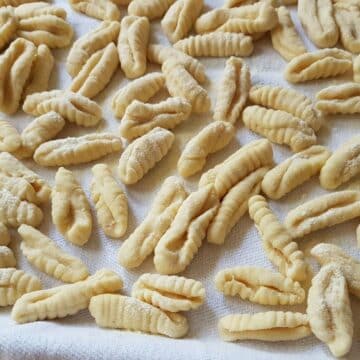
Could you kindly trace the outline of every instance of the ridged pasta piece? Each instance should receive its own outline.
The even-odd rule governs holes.
[[[89,276],[89,272],[85,264],[79,259],[65,252],[52,240],[41,232],[30,226],[22,224],[18,229],[18,232],[22,239],[20,246],[22,252],[29,262],[39,270],[61,281],[69,283],[74,283],[83,280]]]
[[[292,240],[293,233],[290,231],[288,232],[285,227],[281,224],[275,215],[271,210],[265,198],[260,195],[255,195],[249,201],[249,215],[254,222],[263,240],[263,247],[268,257],[272,263],[278,267],[280,272],[285,276],[297,281],[302,281],[306,280],[307,274],[307,266],[305,262],[303,252],[298,248],[298,244]]]
[[[219,32],[214,32],[208,34],[192,36],[185,39],[181,40],[174,44],[174,48],[194,57],[218,57],[239,56],[243,57],[250,56],[254,49],[252,38],[241,33]]]
[[[118,21],[120,18],[120,11],[116,4],[111,0],[70,0],[69,2],[73,10],[83,13],[88,16],[101,20]]]
[[[253,4],[259,1],[259,0],[226,0],[223,7],[228,8],[232,8],[234,7],[246,5]],[[287,5],[296,5],[298,1],[299,0],[260,0],[261,1],[269,1],[272,5],[277,7]]]
[[[243,60],[235,57],[231,57],[227,61],[225,66],[223,78],[220,84],[217,95],[217,99],[214,111],[214,120],[228,121],[234,125],[239,118],[248,98],[251,82],[250,72],[249,68]]]
[[[142,16],[149,18],[149,20],[153,20],[161,18],[168,10],[175,0],[132,0],[128,7],[128,11],[129,15]]]
[[[219,204],[215,189],[211,184],[192,193],[181,205],[172,223],[166,233],[162,236],[155,249],[154,256],[154,261],[155,267],[158,273],[171,275],[183,272],[191,262],[201,246],[202,242],[206,235],[207,228],[215,214]]]
[[[124,72],[126,77],[130,79],[137,78],[145,74],[147,65],[147,49],[150,33],[150,23],[147,17],[127,16],[122,19],[120,33],[118,41],[118,50],[121,67]]]
[[[319,173],[321,169],[331,154],[327,148],[319,145],[314,145],[303,151],[293,155],[269,171],[264,177],[261,187],[263,192],[271,199],[278,200],[305,182],[312,177]]]
[[[304,121],[284,111],[268,109],[256,105],[245,108],[242,118],[246,127],[259,134],[266,137],[271,141],[278,144],[283,144],[287,145],[295,152],[303,150],[315,144],[317,139],[313,129]]]
[[[249,266],[237,267],[225,269],[217,273],[215,280],[215,285],[218,290],[229,296],[239,296],[241,299],[264,305],[290,305],[301,304],[305,299],[305,292],[299,283],[287,277],[264,268]]]
[[[300,55],[292,59],[288,64],[285,69],[284,75],[286,80],[292,83],[297,83],[324,78],[335,77],[345,73],[352,69],[352,58],[351,54],[343,50],[333,48],[335,49],[324,49],[313,52]]]
[[[27,224],[35,227],[39,226],[43,219],[43,214],[40,208],[34,204],[22,200],[13,194],[5,188],[0,189],[0,222],[7,226],[16,227],[20,226],[22,224]]]
[[[69,137],[62,139],[53,140],[43,143],[36,149],[33,157],[36,163],[43,166],[65,166],[91,162],[112,153],[122,151],[122,143],[120,138],[109,133],[96,133],[77,137]]]
[[[83,66],[79,73],[75,76],[69,89],[74,92],[89,98],[92,98],[99,94],[108,84],[113,76],[119,65],[119,58],[116,47],[114,43],[109,43],[107,46],[91,55],[90,57]]]
[[[6,225],[2,223],[0,223],[0,245],[2,246],[6,246],[10,243],[11,239],[10,237],[10,233]],[[0,297],[1,299],[1,295]]]
[[[360,262],[356,258],[352,257],[346,253],[339,247],[333,244],[325,243],[321,243],[314,246],[311,250],[311,255],[323,266],[334,263],[340,267],[341,271],[346,278],[349,291],[351,293],[359,298],[360,298]]]
[[[285,220],[285,225],[294,238],[302,237],[312,232],[341,223],[342,223],[360,216],[360,191],[344,190],[320,196],[306,202],[289,212]]]
[[[155,73],[150,73],[142,77],[131,82],[125,86],[119,89],[119,90],[114,96],[112,102],[112,109],[116,117],[120,118],[123,117],[128,106],[135,100],[146,102],[149,100],[164,87],[165,83],[165,78],[163,74],[159,72],[153,72]]]
[[[0,152],[0,175],[2,175],[13,178],[21,178],[27,181],[33,189],[36,196],[36,201],[32,202],[39,203],[44,203],[48,201],[50,197],[51,189],[49,185],[37,174],[26,167],[12,155],[6,152]]]
[[[20,4],[30,3],[34,1],[35,0],[0,0],[0,7],[7,6],[11,6],[16,7],[22,5]]]
[[[235,8],[221,8],[215,9],[203,15],[196,21],[195,28],[196,32],[200,34],[212,32],[216,31],[217,32],[242,33],[246,34],[261,33],[271,30],[278,22],[278,17],[275,8],[267,1],[265,2],[259,2],[252,5],[243,6]]]
[[[316,95],[317,100],[316,104],[316,108],[322,112],[326,114],[351,114],[360,113],[360,84],[356,83],[346,83],[344,84],[331,86],[323,89],[319,91]]]
[[[204,4],[203,0],[181,0],[175,2],[169,9],[164,17],[161,22],[161,25],[163,30],[171,42],[174,43],[186,37],[190,31],[201,12]]]
[[[321,127],[323,123],[323,118],[313,107],[312,101],[307,97],[301,93],[293,89],[276,86],[263,85],[256,85],[251,88],[249,94],[250,101],[255,104],[276,110],[280,110],[285,111],[300,119],[304,120],[314,131],[318,131]]]
[[[19,158],[25,158],[32,157],[35,151],[40,145],[49,140],[53,138],[62,130],[65,125],[65,120],[57,112],[51,111],[40,116],[31,122],[29,124],[21,133],[21,144],[20,148],[15,151],[14,155]]]
[[[58,170],[55,176],[55,185],[52,192],[52,221],[58,230],[67,240],[76,245],[81,246],[85,244],[88,241],[92,231],[92,217],[89,203],[83,190],[72,172],[61,167]]]
[[[121,180],[124,184],[134,184],[143,178],[147,172],[153,168],[169,151],[173,144],[175,137],[173,133],[165,129],[158,127],[156,127],[148,133],[137,139],[126,148],[120,158],[119,162],[118,173]]]
[[[128,223],[128,204],[126,196],[122,189],[118,185],[111,172],[108,166],[104,164],[97,164],[92,168],[93,178],[91,184],[91,195],[96,208],[98,221],[103,230],[106,235],[114,238],[118,238],[124,235],[127,229]]]
[[[211,100],[208,93],[198,82],[189,71],[186,66],[179,62],[174,57],[164,62],[162,66],[162,70],[165,76],[166,82],[166,86],[172,97],[181,97],[189,101],[192,106],[192,112],[199,113],[204,113],[209,111],[211,107]]]
[[[170,97],[164,101],[154,104],[146,103],[134,100],[127,108],[119,129],[121,136],[129,140],[139,137],[147,133],[156,127],[161,127],[165,129],[172,129],[184,121],[187,120],[191,112],[191,105],[187,100],[180,97]]]
[[[17,27],[17,21],[14,15],[14,11],[12,8],[8,7],[3,7],[5,8],[0,8],[0,50],[1,50],[7,46],[10,42],[12,38],[16,35]]]
[[[271,31],[271,39],[273,48],[286,60],[289,61],[295,57],[302,54],[306,53],[307,51],[303,41],[300,36],[295,27],[289,11],[286,7],[282,6],[277,9],[277,13],[279,22]]]
[[[26,293],[29,293],[34,291],[41,290],[42,286],[38,278],[32,275],[28,274],[21,270],[18,270],[14,268],[5,268],[0,270],[0,307],[3,307],[13,305],[16,301],[19,298]]]
[[[307,34],[314,44],[321,48],[334,47],[338,41],[339,35],[338,27],[335,20],[332,0],[298,0],[298,16]]]
[[[187,311],[199,308],[203,304],[205,297],[205,289],[202,283],[198,281],[184,277],[153,274],[145,273],[139,277],[137,281],[133,284],[131,295],[133,297],[157,307],[164,311],[174,312]]]
[[[134,268],[140,266],[147,257],[152,253],[160,239],[169,228],[181,205],[187,196],[187,193],[181,183],[174,177],[169,177],[164,182],[154,199],[150,209],[146,217],[142,222],[122,245],[118,253],[118,260],[121,265],[127,268]]]
[[[357,55],[353,61],[353,65],[354,81],[358,83],[360,83],[360,55]]]
[[[220,319],[218,324],[219,334],[224,341],[253,340],[258,340],[274,342],[281,341],[299,340],[300,339],[311,335],[311,331],[308,318],[306,314],[292,312],[274,311],[251,314],[240,314],[228,315]]]
[[[107,293],[116,292],[122,288],[123,284],[121,279],[117,274],[110,270],[106,269],[101,269],[93,275],[82,281],[72,284],[68,284],[43,290],[36,291],[22,296],[16,302],[11,313],[12,319],[18,323],[26,323],[40,320],[60,318],[75,314],[81,310],[88,307],[92,297],[100,294]]]
[[[30,42],[24,39],[17,39],[10,44],[10,45],[0,56],[0,66],[1,70],[0,75],[0,111],[9,114],[13,114],[18,110],[23,91],[26,86],[26,82],[30,75],[33,62],[36,56],[36,47]]]
[[[177,167],[179,174],[183,177],[188,177],[202,170],[206,163],[208,155],[216,152],[228,145],[235,135],[235,129],[233,124],[222,121],[216,121],[211,123],[204,128],[187,143],[178,161]]]
[[[92,297],[90,303],[89,310],[98,326],[105,328],[122,329],[134,331],[139,331],[152,334],[160,334],[172,338],[180,338],[186,335],[188,331],[188,323],[186,318],[180,314],[167,312],[161,310],[151,305],[138,300],[132,297],[112,294],[105,294]]]
[[[334,356],[339,357],[345,356],[350,350],[352,343],[354,323],[353,325],[352,312],[347,287],[346,280],[340,268],[335,264],[330,264],[321,268],[320,272],[312,279],[312,284],[308,294],[307,312],[309,319],[311,330],[317,338],[327,344],[330,350]]]
[[[21,145],[21,138],[16,128],[11,125],[10,123],[5,120],[0,120],[0,151],[11,152],[13,152],[17,150]]]
[[[16,260],[12,250],[9,247],[5,246],[0,246],[0,269],[3,268],[12,268],[16,267]]]
[[[232,187],[222,199],[220,205],[216,214],[209,226],[207,233],[207,242],[219,245],[224,243],[227,236],[240,219],[248,210],[248,200],[253,196],[259,193],[261,189],[261,182],[264,176],[269,169],[269,167],[260,167],[252,172],[238,183]]]
[[[90,127],[97,125],[102,120],[102,109],[97,103],[78,93],[74,93],[70,91],[58,90],[53,90],[33,94],[28,96],[27,97],[23,105],[24,112],[36,116],[42,115],[51,111],[54,111],[58,113],[66,120],[81,126]]]
[[[38,2],[33,0],[31,1],[22,1],[22,4],[12,5],[10,6],[15,6],[14,12],[16,17],[19,19],[24,19],[44,15],[53,15],[61,18],[66,20],[67,15],[66,10],[61,7],[55,6],[46,2],[42,1]]]
[[[91,31],[83,36],[76,40],[71,48],[66,61],[66,68],[69,74],[74,77],[78,74],[84,65],[93,54],[100,50],[104,49],[111,42],[115,43],[117,41],[120,29],[120,23],[116,21],[104,21],[95,30]]]

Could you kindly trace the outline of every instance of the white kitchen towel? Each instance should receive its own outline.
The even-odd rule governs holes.
[[[184,275],[202,281],[207,289],[206,303],[199,309],[188,313],[190,332],[186,338],[175,340],[162,337],[116,330],[98,329],[87,310],[61,320],[36,322],[22,325],[15,324],[10,317],[11,308],[0,308],[0,359],[23,360],[59,359],[64,360],[160,359],[183,360],[258,359],[326,359],[331,357],[327,347],[313,336],[295,342],[273,343],[247,341],[236,343],[225,343],[218,338],[217,325],[219,318],[230,313],[275,310],[305,311],[305,306],[271,307],[257,305],[234,298],[224,296],[215,289],[213,279],[218,270],[238,265],[253,265],[273,269],[262,248],[260,238],[251,220],[246,215],[237,223],[223,246],[212,245],[205,242]],[[124,187],[128,196],[130,209],[129,229],[124,239],[130,234],[145,216],[156,193],[165,178],[176,173],[177,160],[186,142],[213,118],[211,113],[202,116],[194,115],[185,123],[175,129],[176,141],[169,154],[136,185]],[[88,243],[80,248],[67,243],[51,224],[48,206],[45,210],[46,220],[40,229],[50,235],[62,248],[79,257],[87,264],[92,273],[101,268],[108,267],[119,273],[125,282],[124,294],[130,294],[131,286],[143,272],[154,272],[151,256],[139,269],[128,271],[121,267],[116,260],[117,250],[124,240],[111,240],[98,228],[94,211],[94,230]],[[296,88],[313,98],[316,92],[330,84],[351,81],[351,75],[329,80],[314,81],[303,85],[290,85],[283,79],[283,72],[286,62],[271,48],[270,36],[255,43],[254,55],[245,59],[251,70],[252,82],[258,84],[282,85]],[[317,232],[299,240],[300,247],[308,254],[312,246],[320,242],[329,242],[343,247],[347,252],[360,259],[359,250],[356,245],[355,231],[359,221],[355,220],[326,230]],[[103,108],[105,121],[96,129],[87,129],[68,125],[60,136],[71,136],[105,130],[118,133],[119,122],[111,113],[111,99],[117,90],[128,82],[120,69],[107,89],[95,99]],[[318,143],[329,146],[332,151],[360,130],[360,121],[357,116],[334,116],[326,119],[326,123],[319,133]],[[279,201],[270,204],[282,220],[289,210],[306,201],[325,192],[320,188],[318,179],[314,178]],[[210,157],[205,170],[222,161],[241,146],[259,137],[245,128],[239,120],[237,136],[225,149]],[[76,38],[96,27],[99,21],[74,12],[66,1],[56,0],[54,4],[62,6],[68,11],[68,19],[74,27]],[[226,59],[203,59],[210,82],[206,85],[214,104]],[[51,82],[51,88],[67,88],[72,80],[65,70],[65,60],[69,49],[55,51],[56,69]],[[14,230],[11,246],[16,253],[20,268],[38,276],[46,287],[56,286],[60,283],[43,274],[28,264],[19,251],[19,237]],[[355,325],[354,342],[348,359],[359,359],[360,347],[360,301],[351,297]],[[71,167],[89,196],[90,171],[92,164]],[[15,118],[5,117],[21,131],[33,118],[20,112]],[[26,161],[28,166],[38,172],[53,185],[55,170],[38,167],[31,161]],[[168,42],[158,22],[153,22],[151,41],[164,44]],[[279,163],[292,153],[286,147],[274,145],[275,160]],[[292,14],[309,50],[316,49],[307,39],[299,24],[294,8]],[[115,173],[119,154],[99,160],[111,165]],[[188,190],[195,190],[200,175],[185,181]],[[223,0],[205,0],[208,7],[222,6]],[[316,272],[319,267],[307,256]],[[149,71],[159,70],[159,67],[152,66]]]

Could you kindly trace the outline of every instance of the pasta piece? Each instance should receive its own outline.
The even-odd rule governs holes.
[[[162,29],[172,43],[174,43],[184,38],[188,35],[196,20],[199,16],[203,8],[204,3],[203,0],[181,0],[174,3],[169,9],[164,17],[161,22]]]
[[[101,20],[118,21],[120,18],[120,11],[116,4],[115,4],[110,0],[69,0],[70,4],[72,8],[76,11],[86,14],[88,16]]]
[[[119,161],[118,175],[124,184],[134,184],[143,178],[147,172],[153,168],[169,151],[173,144],[175,137],[173,133],[165,129],[158,127],[156,127],[148,133],[136,140],[125,149]]]
[[[154,262],[157,272],[161,274],[176,274],[185,270],[201,247],[202,241],[205,237],[207,228],[215,214],[219,204],[215,189],[212,185],[208,185],[191,194],[181,205],[174,219],[166,233],[162,236],[155,249],[154,256]]]
[[[199,308],[203,304],[205,297],[205,289],[202,283],[198,281],[184,277],[153,274],[146,273],[140,276],[138,280],[134,284],[132,288],[131,296],[145,302],[157,307],[164,311],[174,312],[187,311]]]
[[[17,150],[21,145],[21,139],[19,134],[17,130],[11,125],[6,121],[0,119],[0,151],[13,152]]]
[[[354,81],[358,83],[360,83],[360,55],[357,55],[353,61],[353,65]]]
[[[118,50],[121,67],[124,72],[126,77],[130,79],[137,78],[145,74],[147,65],[147,49],[150,33],[150,23],[147,17],[127,16],[122,19],[120,33],[118,41]]]
[[[128,10],[129,15],[141,16],[145,16],[150,20],[154,20],[162,17],[167,11],[170,7],[176,0],[132,0],[129,5]]]
[[[180,314],[165,312],[151,305],[130,297],[112,294],[106,294],[93,297],[90,302],[89,311],[94,318],[98,326],[106,328],[125,329],[127,330],[138,331],[154,334],[159,334],[174,338],[180,338],[186,335],[188,331],[188,323],[186,318]]]
[[[0,111],[1,111],[7,114],[14,114],[18,109],[23,91],[26,85],[26,82],[30,75],[32,65],[36,55],[36,47],[30,42],[24,39],[17,39],[11,43],[9,47],[0,56],[0,66],[1,70],[0,75]]]
[[[191,36],[185,39],[181,40],[174,44],[174,48],[194,57],[217,57],[240,56],[245,57],[251,55],[254,49],[252,38],[241,33],[219,32],[212,33],[201,35]]]
[[[40,145],[36,150],[34,154],[34,159],[37,164],[44,166],[65,166],[91,162],[112,153],[122,151],[122,143],[120,138],[109,133],[95,133],[77,137],[69,137],[62,139],[48,141]]]
[[[323,78],[334,77],[345,73],[352,69],[352,57],[350,53],[339,49],[333,48],[335,49],[325,49],[310,53],[306,53],[293,58],[288,64],[285,69],[284,75],[286,80],[292,83],[298,83]]]
[[[224,243],[227,236],[240,219],[248,210],[248,200],[253,196],[259,193],[261,189],[261,182],[264,176],[269,169],[269,167],[260,167],[260,168],[252,172],[238,183],[232,187],[222,199],[218,210],[207,231],[207,242],[219,245]]]
[[[266,137],[271,141],[275,143],[288,145],[294,152],[297,152],[305,149],[316,143],[316,136],[312,128],[308,126],[306,122],[290,114],[280,110],[267,109],[256,105],[245,108],[242,118],[246,127],[255,132]]]
[[[333,355],[337,357],[341,357],[347,354],[350,350],[352,344],[353,330],[353,326],[352,313],[347,289],[346,280],[342,273],[340,268],[335,264],[330,264],[323,267],[317,275],[312,280],[312,284],[308,294],[308,300],[307,313],[309,317],[310,326],[312,331],[317,338],[327,344]]]
[[[12,8],[8,7],[3,7],[5,8],[0,8],[0,50],[4,49],[10,42],[12,38],[16,35],[17,27],[17,23],[16,19],[14,15],[14,11]]]
[[[275,342],[280,341],[298,340],[311,335],[311,331],[308,318],[306,314],[292,312],[274,311],[270,311],[254,314],[240,314],[228,315],[220,319],[218,326],[221,338],[225,341],[252,340],[258,340]]]
[[[74,78],[72,83],[69,89],[86,97],[92,98],[99,94],[108,84],[113,76],[119,65],[119,59],[116,47],[114,43],[110,43],[104,48],[94,53],[86,62],[80,71]]]
[[[267,85],[261,86],[257,85],[252,87],[250,90],[249,97],[252,103],[277,110],[285,111],[300,119],[304,120],[314,131],[318,131],[321,127],[323,123],[323,118],[313,107],[312,101],[307,97],[298,91],[289,88],[275,87]]]
[[[263,196],[257,195],[249,199],[249,215],[254,222],[263,240],[263,246],[266,253],[272,263],[278,267],[280,272],[285,276],[297,281],[305,281],[307,274],[307,266],[304,260],[304,254],[298,247],[297,243],[293,241],[290,235],[294,235],[291,231],[287,231],[270,209],[266,200]]]
[[[289,212],[285,220],[285,225],[294,238],[302,237],[312,232],[341,223],[342,223],[360,216],[360,195],[359,191],[346,190],[323,195],[306,202]]]
[[[51,191],[50,186],[41,178],[35,173],[23,165],[23,164],[10,154],[6,152],[0,152],[0,175],[2,175],[16,179],[19,178],[24,180],[31,186],[36,197],[32,202],[39,203],[44,203],[48,201],[50,197]]]
[[[220,121],[216,121],[211,123],[204,128],[187,143],[178,161],[177,167],[180,175],[184,177],[188,177],[202,170],[205,165],[208,155],[216,152],[228,145],[235,135],[235,127],[230,123]]]
[[[335,20],[332,0],[298,0],[298,16],[307,34],[314,44],[321,48],[326,48],[335,46],[338,41],[339,33],[337,25]]]
[[[274,27],[271,31],[271,39],[273,48],[286,60],[289,61],[295,57],[302,54],[306,53],[307,51],[303,41],[300,36],[295,27],[289,11],[286,7],[282,6],[277,9],[277,13],[279,21],[278,25]]]
[[[121,122],[120,131],[121,136],[129,140],[139,137],[147,133],[156,127],[161,127],[165,129],[172,129],[189,118],[191,111],[191,104],[186,100],[180,97],[171,97],[157,104],[150,104],[134,100],[127,108],[124,116]]]
[[[199,113],[204,113],[209,111],[211,107],[211,100],[206,90],[200,86],[198,82],[181,62],[178,62],[175,58],[171,58],[162,64],[162,70],[165,76],[167,89],[171,95],[175,97],[179,96],[189,101],[192,106],[192,112]]]
[[[247,266],[237,267],[222,270],[215,276],[215,285],[218,290],[229,296],[239,296],[241,299],[264,305],[290,305],[301,304],[305,299],[305,292],[299,283],[294,281],[290,278],[284,276],[279,273],[272,272],[264,268]]]
[[[42,115],[51,111],[57,112],[66,120],[81,126],[90,127],[97,125],[100,121],[102,117],[102,111],[100,106],[95,102],[83,96],[78,93],[74,93],[70,91],[55,90],[32,94],[27,97],[23,105],[23,110],[27,113],[36,116]]]
[[[58,230],[67,240],[76,245],[81,246],[85,244],[88,241],[92,231],[92,217],[90,209],[90,205],[83,190],[72,172],[61,167],[58,170],[55,177],[55,186],[52,192],[52,219],[54,224]]]
[[[0,268],[12,268],[16,266],[16,260],[14,255],[11,249],[6,246],[0,246]]]
[[[10,242],[11,240],[9,231],[5,224],[1,223],[0,224],[0,245],[3,246],[7,246]],[[1,299],[1,295],[0,297]]]
[[[89,272],[85,264],[79,259],[67,253],[57,246],[55,242],[41,232],[30,226],[22,224],[18,229],[18,232],[22,239],[20,246],[22,252],[29,262],[39,270],[61,281],[69,283],[74,283],[83,280],[89,276]]]
[[[16,17],[19,19],[24,19],[44,15],[53,15],[61,18],[65,20],[67,16],[65,9],[48,3],[43,1],[39,2],[33,0],[31,1],[22,1],[22,5],[19,4],[10,6],[15,6],[14,12]]]
[[[344,83],[346,84],[337,85],[328,87],[321,90],[316,94],[317,101],[316,106],[317,109],[326,114],[349,114],[360,113],[360,107],[359,103],[360,99],[360,84],[354,83]]]
[[[19,298],[26,293],[29,293],[34,291],[41,290],[42,286],[38,278],[32,275],[28,274],[21,270],[18,270],[14,268],[5,268],[0,270],[0,307],[3,307],[13,305],[16,301]]]
[[[16,150],[14,154],[19,158],[25,158],[32,157],[35,151],[40,145],[53,138],[62,130],[65,125],[64,119],[57,113],[53,111],[50,111],[32,121],[21,133],[21,144],[20,148]]]
[[[251,84],[250,72],[249,68],[243,60],[232,56],[226,63],[223,78],[219,87],[216,104],[214,112],[214,119],[216,120],[227,121],[235,124],[244,108],[248,97]]]
[[[68,55],[66,62],[66,68],[69,74],[74,77],[78,74],[84,65],[94,53],[105,48],[111,42],[115,43],[118,37],[120,29],[120,23],[116,21],[103,21],[99,27],[92,31],[75,41]]]
[[[263,192],[271,199],[278,200],[305,182],[312,177],[319,173],[321,169],[331,154],[325,147],[318,145],[314,145],[303,151],[298,153],[287,159],[269,171],[264,177],[261,187]]]
[[[253,4],[259,1],[259,0],[225,0],[224,7],[227,8],[232,8],[234,7],[246,5]],[[269,1],[272,5],[277,7],[287,5],[293,5],[297,4],[298,0],[260,0],[261,1]]]
[[[113,98],[112,103],[112,109],[116,117],[120,118],[123,117],[128,106],[135,100],[146,102],[151,98],[163,88],[165,83],[165,78],[163,74],[158,72],[154,72],[146,75],[136,80],[131,82],[125,86],[118,91]]]
[[[146,217],[142,222],[122,245],[118,253],[118,260],[121,265],[127,268],[134,268],[140,266],[147,257],[152,253],[161,237],[163,236],[170,226],[177,213],[179,208],[187,196],[187,193],[181,183],[174,177],[168,177],[165,181],[157,194],[149,211]]]
[[[92,297],[103,293],[116,292],[122,288],[123,284],[121,278],[111,270],[103,269],[98,271],[93,275],[82,281],[72,284],[68,284],[43,290],[36,291],[22,296],[16,302],[11,313],[12,319],[19,323],[25,323],[40,320],[60,318],[75,314],[81,310],[88,307]]]
[[[33,2],[35,0],[0,0],[0,7],[7,6],[11,6],[16,7],[22,4],[27,3]]]
[[[122,189],[117,184],[108,166],[104,164],[97,164],[92,168],[93,178],[91,185],[91,195],[96,208],[98,221],[103,230],[106,235],[114,238],[118,238],[124,235],[127,229],[128,223],[128,204],[126,196]]]

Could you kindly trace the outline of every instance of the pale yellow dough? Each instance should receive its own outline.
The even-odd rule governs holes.
[[[184,277],[153,274],[145,273],[139,277],[137,281],[133,284],[131,295],[133,297],[157,307],[164,311],[174,312],[194,310],[200,307],[203,303],[205,299],[205,289],[202,283],[198,281]]]
[[[13,252],[9,247],[5,246],[0,246],[0,269],[3,268],[11,268],[16,267],[16,260]]]
[[[13,37],[16,36],[17,26],[17,21],[14,15],[14,11],[12,8],[8,7],[3,7],[5,8],[0,8],[0,50],[2,51],[10,42]]]
[[[0,120],[0,151],[10,152],[14,152],[20,148],[21,144],[21,138],[18,132],[15,127],[13,127],[10,123],[5,120]]]
[[[108,237],[118,238],[124,235],[127,229],[128,223],[128,203],[126,195],[123,190],[119,187],[108,166],[104,164],[97,164],[92,168],[93,178],[91,184],[91,196],[96,208],[98,221],[104,232]]]
[[[149,18],[149,20],[153,20],[161,18],[168,10],[175,0],[132,0],[129,5],[128,10],[129,15],[142,16]]]
[[[116,4],[111,0],[68,0],[71,6],[74,10],[85,14],[91,17],[101,20],[118,21],[120,18],[120,11]]]
[[[241,299],[264,305],[290,305],[301,304],[305,299],[305,292],[299,283],[287,277],[264,268],[249,266],[240,266],[222,270],[218,272],[215,278],[215,285],[218,290],[229,296],[239,296]]]
[[[57,172],[55,178],[55,185],[52,192],[52,221],[58,230],[67,240],[76,245],[81,246],[85,244],[88,241],[92,231],[92,217],[89,203],[83,190],[72,172],[61,167]]]
[[[82,281],[72,284],[68,284],[43,290],[36,291],[22,296],[16,302],[11,312],[12,319],[18,323],[26,323],[40,320],[60,318],[75,314],[81,310],[88,308],[91,297],[104,293],[116,292],[122,288],[123,284],[121,278],[111,270],[103,269],[98,271],[93,275]]]
[[[135,331],[139,331],[152,334],[159,334],[167,336],[171,338],[180,338],[186,335],[188,331],[188,323],[186,318],[180,314],[167,312],[161,310],[151,305],[138,300],[134,298],[120,295],[110,294],[105,294],[92,297],[90,303],[89,310],[98,326],[105,328],[121,329]]]
[[[353,65],[354,81],[358,83],[360,83],[360,55],[357,55],[353,61]]]
[[[8,229],[5,224],[1,223],[0,224],[0,245],[2,246],[6,246],[10,243],[11,239],[10,237],[10,233]]]
[[[224,6],[222,7],[229,8],[246,5],[251,4],[253,4],[259,1],[259,0],[225,0]],[[268,1],[274,6],[294,5],[297,4],[298,0],[260,0],[261,1]]]
[[[44,15],[53,15],[61,18],[66,20],[67,15],[66,10],[62,8],[54,5],[50,3],[43,1],[36,1],[32,0],[31,2],[27,0],[27,3],[23,2],[23,4],[18,6],[19,5],[10,5],[15,7],[14,12],[16,17],[19,19],[24,19]]]
[[[174,177],[169,177],[164,182],[154,199],[150,209],[146,217],[142,222],[122,245],[118,253],[118,260],[121,265],[127,268],[134,268],[140,266],[147,257],[152,253],[160,239],[169,228],[179,209],[188,194],[181,183]]]

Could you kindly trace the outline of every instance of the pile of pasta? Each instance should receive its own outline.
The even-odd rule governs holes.
[[[267,341],[296,340],[313,334],[327,345],[336,357],[349,353],[353,335],[353,320],[348,292],[360,298],[360,263],[335,245],[320,243],[310,251],[321,266],[306,295],[306,283],[312,278],[312,272],[295,240],[317,230],[360,217],[360,185],[317,197],[290,211],[282,225],[271,209],[266,198],[276,201],[317,175],[322,188],[333,191],[360,174],[360,136],[354,136],[332,153],[324,146],[317,144],[317,135],[327,114],[360,114],[360,57],[351,54],[360,52],[360,3],[354,0],[226,0],[224,6],[204,13],[203,0],[69,0],[72,9],[101,20],[100,26],[74,41],[67,56],[66,70],[73,79],[68,89],[48,89],[54,61],[50,48],[69,47],[73,38],[72,26],[66,21],[66,10],[50,4],[25,0],[0,0],[0,111],[9,115],[21,109],[36,118],[20,133],[6,119],[0,122],[0,306],[13,305],[12,318],[19,323],[64,317],[87,308],[99,326],[147,332],[172,337],[183,337],[188,331],[187,319],[180,312],[197,309],[205,301],[205,289],[199,281],[179,276],[191,263],[205,239],[212,244],[223,245],[232,228],[248,212],[262,239],[264,251],[278,272],[252,266],[241,266],[220,271],[215,278],[216,288],[225,294],[263,305],[297,305],[307,300],[307,313],[275,311],[252,314],[232,314],[219,319],[219,333],[225,341],[252,339]],[[236,135],[236,124],[241,118],[245,127],[263,137],[240,148],[225,160],[201,175],[197,190],[189,193],[179,176],[165,178],[146,216],[122,245],[117,253],[119,264],[128,269],[139,267],[152,253],[156,274],[143,274],[133,285],[131,296],[119,295],[123,282],[113,270],[101,269],[92,275],[81,260],[67,253],[46,235],[37,230],[44,217],[42,206],[51,202],[51,221],[66,240],[79,247],[88,242],[93,228],[91,205],[73,172],[64,167],[96,161],[109,154],[121,152],[117,172],[121,186],[106,162],[92,165],[91,198],[96,210],[97,221],[107,237],[122,238],[127,231],[129,209],[124,187],[137,183],[160,163],[174,144],[176,126],[188,120],[192,113],[208,113],[212,108],[205,67],[196,57],[227,57],[213,112],[213,121],[192,137],[183,150],[177,164],[178,174],[184,179],[202,171],[210,155],[225,148]],[[316,102],[292,88],[252,84],[250,70],[243,57],[251,56],[256,41],[269,32],[273,48],[287,61],[283,77],[292,84],[353,72],[354,81],[322,89],[316,95]],[[111,102],[112,112],[121,122],[118,135],[98,131],[78,137],[58,137],[67,123],[94,129],[102,119],[102,109],[93,99],[107,87],[119,67],[131,82],[118,90]],[[10,240],[9,228],[16,228],[22,240],[20,248],[27,261],[40,271],[68,284],[44,290],[36,277],[16,268],[16,259],[8,245]],[[285,5],[297,4],[300,21],[311,41],[321,49],[308,52]],[[31,157],[40,166],[57,168],[53,187],[20,161]],[[151,21],[158,19],[172,46],[150,44]],[[295,154],[280,164],[274,164],[272,143],[289,147]],[[148,63],[161,65],[161,71],[147,73]],[[166,99],[157,102],[153,99],[161,92],[169,94]],[[126,15],[120,20],[122,6],[128,6]],[[334,48],[339,39],[346,50]],[[360,225],[356,235],[360,245]]]

